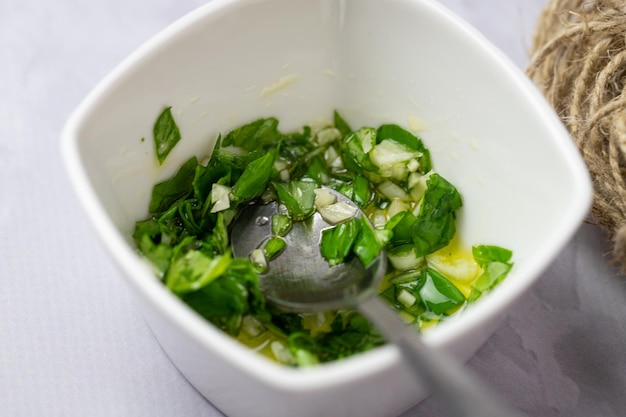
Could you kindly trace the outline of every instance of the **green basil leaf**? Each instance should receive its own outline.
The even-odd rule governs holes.
[[[339,112],[335,110],[333,114],[334,124],[335,128],[339,130],[343,137],[344,137],[351,133],[353,131],[352,130],[348,124],[339,113]]]
[[[171,246],[176,246],[182,238],[184,238],[186,234],[185,229],[179,218],[179,206],[184,203],[185,199],[181,199],[174,202],[170,208],[154,217],[159,225],[161,232],[158,238],[160,242],[165,243]]]
[[[294,132],[283,134],[281,140],[284,145],[288,148],[293,146],[302,145],[309,147],[311,144],[310,142],[312,138],[311,134],[312,130],[310,126],[304,126],[301,132]]]
[[[420,215],[426,215],[432,217],[449,215],[462,206],[462,200],[460,195],[456,188],[439,174],[433,174],[428,177],[427,184],[427,188],[422,201],[422,207],[420,211]]]
[[[165,282],[168,288],[173,292],[177,294],[181,294],[199,290],[221,276],[227,269],[231,261],[230,253],[212,258],[197,250],[190,250],[182,257],[173,262],[167,272],[165,278]]]
[[[165,159],[170,152],[181,139],[181,135],[178,127],[171,113],[171,107],[166,107],[158,117],[153,128],[153,135],[157,157],[159,164],[162,164]]]
[[[359,314],[349,311],[337,313],[330,332],[322,332],[315,336],[302,332],[293,333],[289,338],[289,348],[298,363],[298,352],[302,352],[304,365],[314,363],[315,358],[321,362],[326,362],[343,358],[381,345],[385,342],[380,335],[369,323],[364,317]]]
[[[268,184],[272,171],[274,161],[277,151],[273,150],[248,164],[248,165],[234,185],[231,192],[239,204],[248,202],[260,196],[265,190]]]
[[[196,199],[187,199],[178,204],[178,217],[186,231],[193,235],[197,235],[202,231],[201,227],[196,220],[196,211],[200,205]]]
[[[209,161],[206,166],[199,164],[197,166],[193,182],[194,196],[200,201],[206,201],[210,194],[213,184],[217,183],[222,185],[231,186],[231,180],[234,171],[237,179],[245,167],[245,165],[232,163],[232,159],[225,160],[221,159],[226,151],[221,150],[221,138],[218,138],[215,145]],[[233,154],[234,157],[241,158]]]
[[[173,177],[154,186],[152,192],[149,208],[150,214],[159,214],[169,209],[174,202],[192,193],[193,189],[192,185],[195,177],[195,171],[198,164],[196,157],[192,157],[180,167],[178,171]]]
[[[272,234],[278,236],[283,237],[287,235],[292,228],[293,224],[292,219],[288,216],[284,214],[274,214],[272,217]]]
[[[372,261],[378,256],[387,243],[387,239],[383,238],[383,235],[376,233],[366,216],[362,216],[358,221],[360,222],[360,233],[357,238],[354,245],[354,252],[365,267],[369,266]]]
[[[435,218],[423,217],[418,218],[411,228],[411,232],[413,236],[413,241],[415,248],[415,253],[417,257],[425,256],[436,251],[446,246],[452,239],[456,232],[455,217],[450,215]]]
[[[139,250],[151,263],[156,270],[157,276],[162,279],[167,269],[168,269],[173,252],[171,246],[164,244],[157,244],[150,238],[149,234],[145,233],[138,238],[136,238]]]
[[[446,278],[434,269],[427,268],[424,274],[424,280],[418,290],[419,297],[430,312],[437,314],[448,314],[456,308],[461,306],[465,301],[465,296]]]
[[[411,227],[411,231],[416,251],[418,257],[426,255],[444,247],[451,241],[456,232],[456,210],[462,206],[462,201],[460,195],[454,186],[437,174],[432,174],[427,181],[427,189],[422,200],[420,213],[413,225]]]
[[[223,146],[235,146],[248,151],[258,150],[268,145],[273,145],[278,143],[283,135],[278,130],[278,120],[275,118],[262,118],[242,126],[230,132],[224,137]]]
[[[343,163],[346,168],[360,175],[366,172],[378,172],[378,168],[370,161],[369,153],[376,142],[376,130],[372,128],[362,128],[357,131],[350,134],[343,139],[340,143],[340,151]]]
[[[311,216],[315,210],[314,204],[315,200],[315,194],[314,190],[318,187],[316,183],[308,181],[290,181],[288,184],[276,182],[272,184],[276,192],[279,202],[283,204],[294,221],[301,221]]]
[[[156,240],[162,232],[161,226],[158,220],[153,217],[151,217],[144,220],[138,221],[135,224],[135,228],[132,236],[134,240],[138,243],[144,236],[147,236],[153,240]]]
[[[321,254],[331,267],[345,262],[351,253],[359,235],[361,227],[360,221],[355,218],[350,219],[350,220],[328,229],[324,229],[322,232],[320,247]]]
[[[231,176],[233,183],[236,181],[248,165],[255,160],[266,154],[266,152],[262,150],[255,150],[242,155],[222,148],[220,139],[218,139],[210,158],[207,167],[216,171],[222,170],[228,172]],[[231,184],[223,184],[226,185],[233,185]]]
[[[266,257],[270,261],[276,257],[284,250],[286,246],[286,241],[281,237],[277,236],[273,236],[269,239],[268,239],[263,248],[264,253]]]
[[[483,293],[490,290],[505,278],[512,268],[512,264],[503,262],[493,261],[495,262],[490,262],[484,266],[484,271],[476,280],[471,286]]]
[[[288,340],[288,346],[290,351],[294,357],[298,366],[302,367],[316,365],[320,362],[318,355],[315,352],[320,352],[320,346],[312,336],[303,332],[295,332],[290,334]]]
[[[225,272],[219,277],[197,291],[182,294],[182,300],[198,313],[218,327],[235,336],[239,334],[242,318],[246,313],[258,318],[263,322],[269,319],[269,313],[266,309],[264,298],[258,287],[258,276],[248,259],[240,258],[233,258]]]
[[[512,255],[512,251],[498,246],[486,245],[480,245],[472,247],[472,253],[475,260],[479,266],[483,267],[491,262],[495,262],[508,263],[511,259]]]
[[[369,181],[365,177],[358,175],[356,175],[353,180],[353,198],[352,198],[356,205],[362,208],[369,204],[371,200],[373,195]]]
[[[221,213],[217,213],[215,224],[209,237],[207,237],[208,241],[207,243],[212,249],[215,255],[227,253],[229,248],[230,242],[226,221],[223,212],[219,212]]]
[[[412,230],[413,226],[417,220],[417,218],[411,211],[402,211],[393,216],[387,223],[385,226],[386,229],[391,231],[393,234],[390,241],[391,246],[394,247],[402,246],[414,242],[413,232]]]
[[[332,177],[323,159],[318,155],[311,159],[308,163],[308,167],[303,177],[309,178],[316,182],[318,186],[328,183]]]

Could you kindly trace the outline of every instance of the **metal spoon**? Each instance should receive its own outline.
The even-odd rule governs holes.
[[[398,347],[414,374],[439,400],[440,405],[450,417],[522,417],[520,413],[507,407],[479,381],[462,368],[462,364],[452,357],[431,349],[424,344],[415,329],[405,324],[389,306],[375,294],[386,269],[386,256],[383,252],[366,268],[356,259],[349,263],[330,267],[320,254],[319,246],[321,231],[331,226],[316,212],[311,218],[303,222],[294,222],[293,229],[285,236],[286,248],[278,257],[271,261],[267,272],[261,275],[260,286],[268,301],[286,311],[308,313],[349,307],[357,309],[369,319],[386,339]],[[242,211],[235,223],[231,233],[234,256],[246,257],[271,236],[271,216],[279,212],[279,206],[275,203],[252,205]],[[348,198],[329,189],[341,201],[354,205]],[[363,213],[358,209],[357,217]]]

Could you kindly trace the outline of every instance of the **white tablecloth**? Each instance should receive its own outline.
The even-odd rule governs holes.
[[[166,357],[135,308],[123,280],[104,251],[73,196],[59,154],[59,133],[70,112],[102,76],[144,41],[177,18],[203,3],[199,0],[129,0],[85,1],[0,0],[0,415],[13,417],[48,416],[148,416],[205,417],[222,415],[190,386]],[[626,416],[626,280],[607,265],[609,246],[603,233],[592,225],[583,225],[566,249],[468,365],[508,401],[531,416]],[[522,68],[528,63],[527,51],[535,19],[546,0],[441,0],[472,23]],[[433,417],[438,413],[429,399],[404,415]]]

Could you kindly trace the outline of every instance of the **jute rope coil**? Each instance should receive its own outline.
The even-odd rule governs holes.
[[[550,0],[540,16],[535,31],[531,54],[531,60],[527,73],[545,95],[565,124],[587,163],[594,186],[593,221],[607,231],[614,244],[613,259],[620,264],[622,272],[626,273],[626,41],[626,2],[615,0]]]

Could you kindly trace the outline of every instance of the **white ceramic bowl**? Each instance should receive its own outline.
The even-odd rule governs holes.
[[[432,0],[214,0],[168,27],[121,64],[80,105],[63,131],[63,153],[73,184],[96,231],[123,272],[149,325],[174,363],[202,394],[229,416],[396,416],[423,398],[424,391],[413,382],[394,347],[383,347],[359,356],[307,370],[290,369],[272,363],[245,348],[192,312],[158,282],[137,254],[130,237],[135,221],[145,217],[152,185],[171,175],[192,154],[206,157],[219,133],[260,116],[277,116],[284,132],[321,118],[328,119],[337,108],[353,127],[394,122],[410,127],[423,126],[422,136],[432,152],[435,168],[458,187],[464,197],[460,230],[465,244],[497,244],[514,250],[515,267],[505,282],[459,316],[426,333],[424,339],[431,347],[445,350],[466,360],[482,345],[517,299],[527,290],[568,241],[588,211],[592,190],[585,166],[557,117],[522,73],[470,27]],[[162,166],[156,165],[151,130],[156,117],[165,106],[172,106],[183,137]]]

